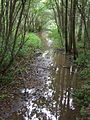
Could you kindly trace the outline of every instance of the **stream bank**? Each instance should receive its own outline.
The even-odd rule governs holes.
[[[77,107],[74,105],[72,93],[75,88],[78,87],[77,72],[77,68],[71,63],[71,59],[74,59],[69,55],[67,55],[63,52],[62,52],[55,50],[55,48],[53,42],[50,38],[47,37],[47,33],[42,33],[43,51],[43,53],[37,54],[31,60],[27,62],[25,73],[22,74],[22,80],[23,84],[21,88],[14,94],[14,98],[12,102],[11,100],[10,107],[7,108],[9,109],[3,109],[3,106],[0,107],[2,108],[1,113],[0,120],[47,120],[76,120],[76,119],[79,115],[79,111]],[[5,105],[8,106],[8,103]]]

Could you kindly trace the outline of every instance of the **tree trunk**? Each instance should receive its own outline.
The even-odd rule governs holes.
[[[72,27],[72,37],[73,45],[73,49],[74,59],[76,59],[77,52],[76,47],[75,32],[75,21],[76,9],[76,0],[73,0],[73,14]]]
[[[66,54],[68,51],[68,40],[67,27],[68,19],[67,14],[68,10],[67,12],[68,8],[68,0],[66,0],[66,4],[65,13],[65,44]]]
[[[72,16],[73,18],[72,14],[73,16],[72,11],[72,7],[73,9],[72,4],[73,1],[71,0],[70,15],[69,18],[70,22],[69,35],[69,46],[68,50],[69,48],[69,53],[73,52],[72,51],[72,18],[73,20]]]

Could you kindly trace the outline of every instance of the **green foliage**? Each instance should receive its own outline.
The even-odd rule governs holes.
[[[36,50],[37,49],[41,47],[41,40],[38,36],[33,33],[28,34],[26,36],[26,40],[27,40],[20,51],[18,55],[18,57],[22,57],[20,56],[27,57],[25,56],[29,57],[27,56],[32,56]],[[20,69],[12,70],[10,68],[9,73],[10,74],[4,75],[1,74],[0,77],[0,83],[3,85],[13,83],[11,82],[15,79],[13,77],[15,73],[16,74],[20,73],[21,70]],[[7,66],[7,64],[9,60],[9,53],[8,56],[5,58],[6,62],[4,60],[4,63],[3,68],[6,64]],[[18,39],[17,46],[19,45],[19,41]],[[14,61],[13,66],[15,63]],[[20,36],[19,39],[21,39]],[[18,47],[17,48],[18,50]],[[23,69],[22,70],[23,72]]]
[[[49,37],[51,37],[54,42],[55,46],[55,47],[60,48],[61,46],[61,41],[62,37],[61,39],[60,36],[58,32],[58,29],[55,27],[51,27],[50,30],[51,28],[51,33],[49,33]]]
[[[78,66],[89,67],[90,67],[90,58],[89,57],[90,53],[88,54],[87,52],[87,55],[85,55],[82,53],[81,53],[78,58],[74,61]]]
[[[0,99],[2,100],[8,97],[8,95],[6,94],[2,94],[4,95],[0,95]]]
[[[26,35],[26,39],[28,39],[26,43],[27,46],[31,46],[30,45],[35,47],[36,48],[40,48],[41,46],[41,41],[39,37],[35,34],[33,33],[28,34]]]
[[[0,83],[3,84],[7,84],[13,81],[13,77],[9,74],[10,75],[0,75]]]
[[[89,79],[90,77],[90,68],[86,68],[82,70],[81,73],[80,73],[82,78]]]
[[[76,59],[75,63],[83,69],[80,71],[80,75],[82,79],[81,83],[82,81],[82,87],[78,89],[74,92],[74,100],[79,106],[80,104],[80,111],[81,117],[85,119],[85,120],[89,120],[90,118],[90,117],[88,117],[86,109],[86,107],[88,107],[90,103],[90,50],[86,49],[86,51],[83,47],[83,43],[81,42],[78,43],[79,53],[80,53],[78,58]]]
[[[84,85],[81,89],[77,89],[74,93],[74,101],[81,106],[88,106],[90,102],[90,86],[88,85]]]
[[[41,47],[41,40],[36,34],[32,33],[28,34],[30,33],[26,34],[26,38],[25,39],[27,40],[22,48],[19,53],[19,56],[31,56],[33,53],[34,55],[34,53],[36,49]]]
[[[86,113],[85,108],[86,107],[82,106],[80,112],[81,115],[84,116],[85,116]]]
[[[77,48],[80,50],[83,49],[84,45],[82,44],[84,44],[83,41],[78,41]],[[82,49],[80,49],[80,48],[81,48]]]
[[[81,54],[75,61],[75,63],[79,66],[86,66],[87,64],[86,56],[83,54]]]

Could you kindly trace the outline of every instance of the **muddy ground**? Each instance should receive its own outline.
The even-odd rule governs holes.
[[[72,56],[68,55],[67,55],[59,49],[56,49],[54,45],[52,39],[48,38],[46,33],[43,33],[42,36],[40,34],[39,36],[42,37],[43,51],[42,53],[37,53],[31,60],[31,58],[26,61],[22,60],[21,64],[18,64],[18,67],[24,68],[24,71],[20,71],[19,76],[15,76],[16,82],[19,87],[6,86],[6,88],[2,88],[2,91],[6,89],[8,89],[9,93],[8,99],[0,100],[0,120],[76,120],[76,117],[80,116],[79,115],[79,110],[75,105],[73,101],[73,97],[72,94],[74,89],[78,86],[77,73],[77,68],[72,63]]]

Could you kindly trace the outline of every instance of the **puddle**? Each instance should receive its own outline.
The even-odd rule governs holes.
[[[73,102],[73,100],[72,93],[74,88],[77,87],[77,83],[74,82],[78,82],[73,79],[73,77],[74,77],[77,72],[77,68],[73,68],[73,65],[69,62],[69,58],[72,56],[68,56],[64,54],[58,53],[54,53],[54,48],[52,48],[53,44],[53,41],[48,38],[47,37],[45,41],[44,39],[45,49],[43,53],[43,54],[34,58],[32,63],[31,64],[30,68],[32,69],[30,73],[27,74],[30,74],[28,79],[32,79],[35,81],[43,81],[42,83],[35,87],[31,89],[29,88],[30,84],[31,84],[29,80],[26,81],[26,88],[21,89],[20,91],[20,95],[21,99],[18,101],[21,102],[22,100],[22,104],[25,106],[26,110],[25,112],[20,114],[22,117],[22,118],[18,115],[18,111],[16,114],[17,117],[16,118],[13,114],[15,113],[10,114],[8,118],[5,119],[8,120],[16,120],[18,117],[18,120],[76,120],[77,115],[78,111]]]
[[[53,41],[51,39],[47,38],[46,39],[47,43],[49,47],[53,44]]]

